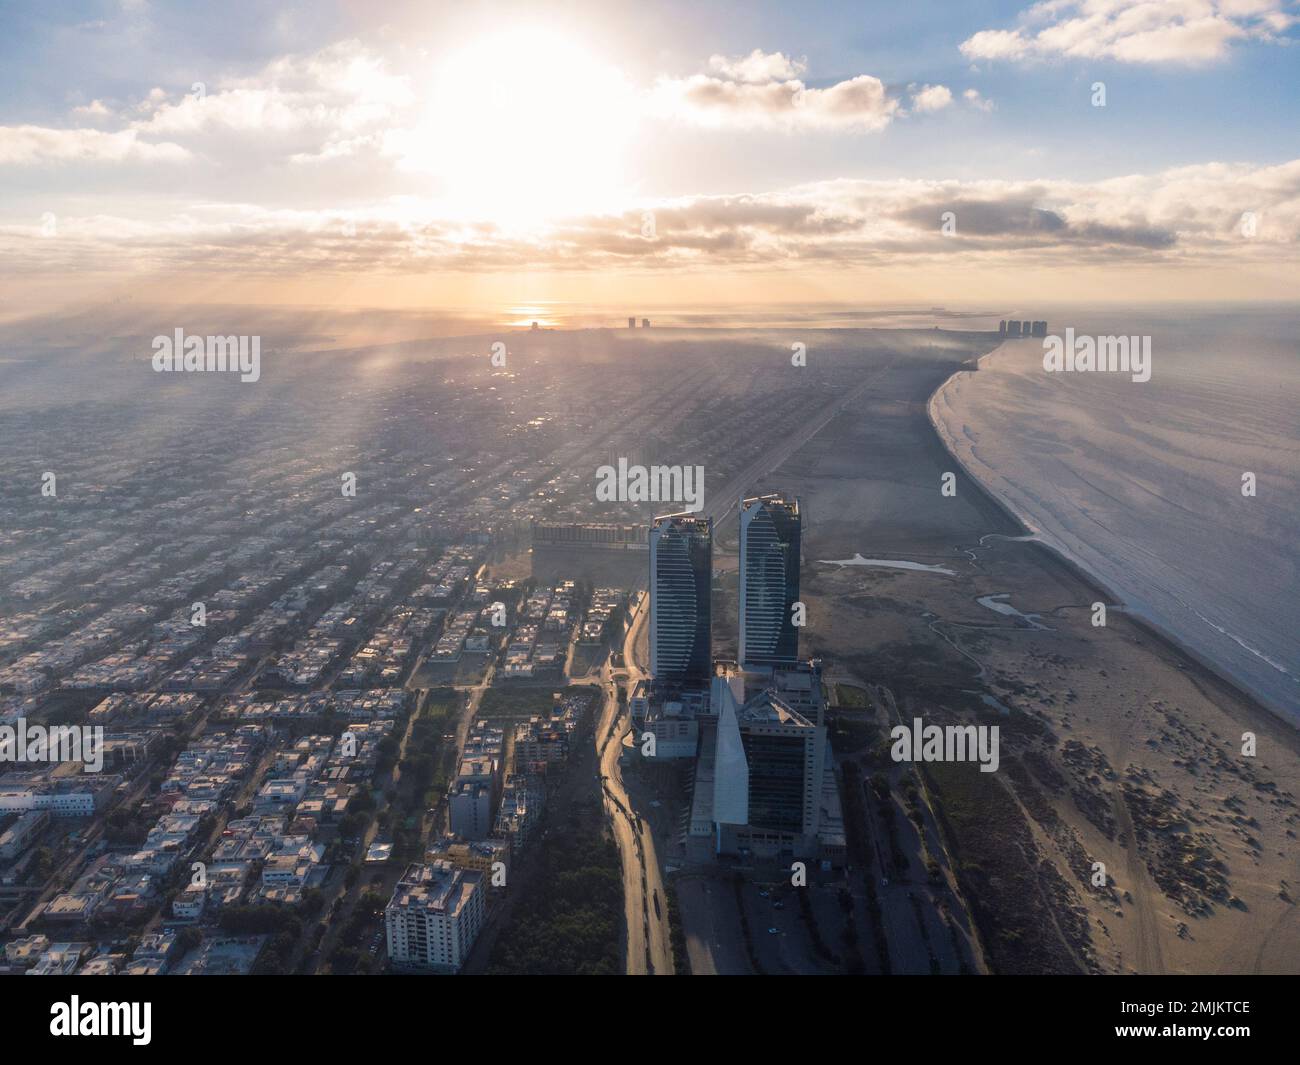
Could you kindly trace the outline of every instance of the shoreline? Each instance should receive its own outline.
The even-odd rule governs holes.
[[[1040,550],[1071,573],[1079,581],[1121,607],[1123,615],[1151,637],[1166,644],[1170,650],[1189,661],[1198,678],[1214,687],[1227,690],[1263,720],[1284,726],[1293,743],[1300,737],[1300,723],[1291,720],[1286,709],[1261,693],[1252,690],[1230,672],[1186,644],[1183,639],[1151,617],[1130,607],[1126,598],[1099,575],[1061,549],[1041,539],[1027,542],[1027,548]],[[984,362],[1002,349],[1002,344],[967,362],[945,378],[926,401],[926,415],[934,436],[944,451],[992,506],[1026,535],[1043,535],[1006,500],[990,489],[961,457],[953,444],[948,426],[936,413],[936,404],[948,386],[958,375],[979,372]]]

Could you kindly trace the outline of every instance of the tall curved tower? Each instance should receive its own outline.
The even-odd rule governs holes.
[[[739,657],[743,669],[752,670],[794,665],[798,659],[798,629],[793,622],[793,606],[799,600],[800,584],[801,521],[798,499],[774,494],[743,499],[740,509],[740,538],[739,607],[740,629]]]
[[[712,672],[710,599],[712,566],[712,523],[710,518],[684,513],[655,517],[650,530],[650,635],[651,673],[656,682],[707,681]]]

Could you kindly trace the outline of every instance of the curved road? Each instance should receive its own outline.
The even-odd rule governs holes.
[[[620,709],[615,671],[607,658],[601,674],[604,704],[595,736],[605,805],[622,859],[627,933],[627,973],[634,974],[673,975],[674,969],[667,916],[667,900],[653,835],[634,811],[622,779],[619,758],[630,723]],[[635,645],[648,616],[648,597],[643,595],[633,608],[622,651],[630,691],[645,672],[635,664]],[[657,893],[658,913],[653,903]]]

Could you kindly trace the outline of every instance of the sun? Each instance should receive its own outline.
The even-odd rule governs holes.
[[[425,120],[401,148],[405,165],[428,172],[435,180],[434,195],[451,216],[467,222],[487,222],[511,229],[539,228],[561,216],[614,210],[627,194],[626,151],[636,132],[637,99],[633,86],[613,62],[574,40],[547,30],[519,28],[488,35],[439,59],[428,82]]]

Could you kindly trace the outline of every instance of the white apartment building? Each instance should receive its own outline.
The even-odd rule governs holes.
[[[46,810],[54,817],[88,817],[94,815],[103,799],[121,778],[104,776],[98,779],[93,787],[60,789],[49,787],[34,788],[30,787],[0,790],[0,812],[20,812],[32,810]]]
[[[439,860],[429,864],[409,866],[399,882],[385,911],[388,956],[395,964],[447,972],[459,972],[483,926],[486,911],[484,875],[481,871],[457,868],[447,861]]]

